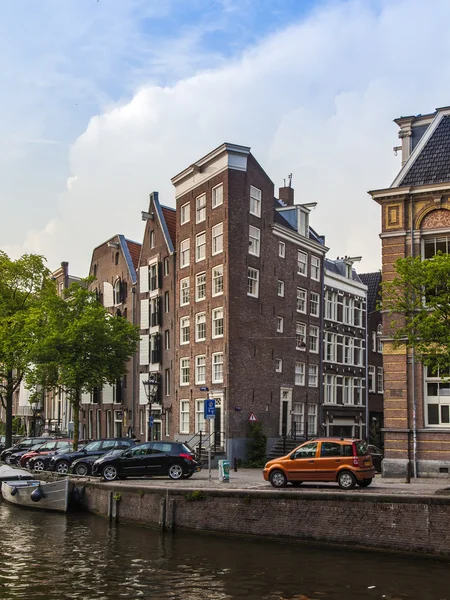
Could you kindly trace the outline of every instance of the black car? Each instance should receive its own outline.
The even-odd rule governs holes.
[[[89,443],[81,449],[76,451],[56,454],[50,460],[47,469],[61,474],[65,474],[69,472],[70,465],[77,459],[89,456],[94,456],[99,457],[113,449],[125,449],[135,445],[135,441],[129,438],[112,438],[108,439],[102,439],[93,441]]]
[[[119,478],[139,476],[167,475],[174,480],[190,477],[194,472],[202,470],[192,450],[183,443],[156,441],[143,443],[121,452],[116,452],[103,456],[95,461],[92,467],[92,474],[101,475],[105,480],[112,481]]]
[[[69,469],[69,472],[78,475],[83,476],[92,475],[92,466],[95,461],[99,458],[97,454],[92,456],[84,456],[73,461]],[[111,450],[110,452],[114,452],[115,450]],[[123,450],[116,450],[121,452]]]
[[[372,460],[374,467],[376,471],[377,472],[381,473],[382,469],[382,461],[384,457],[383,452],[381,449],[373,445],[368,445],[368,451],[372,458]]]
[[[56,438],[46,437],[31,437],[29,438],[25,438],[20,441],[14,446],[9,448],[2,451],[0,455],[0,460],[5,461],[8,465],[10,462],[10,458],[11,454],[25,450],[30,450],[32,446],[40,443],[42,444],[50,440]]]
[[[8,459],[8,464],[18,466],[20,465],[20,460],[23,455],[30,452],[34,452],[38,451],[41,447],[45,445],[42,441],[36,444],[35,444],[29,448],[16,451],[9,454]]]

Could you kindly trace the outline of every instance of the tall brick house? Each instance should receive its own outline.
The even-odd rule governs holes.
[[[195,444],[207,428],[204,421],[204,401],[207,396],[216,399],[216,416],[213,426],[213,437],[217,450],[230,458],[245,458],[250,418],[256,418],[262,425],[271,445],[281,436],[295,430],[303,435],[317,433],[320,393],[320,298],[323,281],[323,259],[327,250],[324,240],[309,227],[310,204],[294,205],[294,191],[290,186],[281,188],[278,200],[274,196],[274,185],[250,152],[250,148],[231,144],[223,144],[174,177],[177,221],[176,230],[177,250],[175,328],[176,332],[175,359],[176,370],[172,412],[175,437]]]
[[[368,345],[367,349],[368,359],[368,394],[369,438],[372,444],[379,446],[383,446],[383,437],[382,430],[384,426],[383,412],[384,384],[383,363],[382,348],[383,350],[382,337],[382,317],[381,312],[378,308],[378,303],[381,299],[381,271],[371,273],[359,274],[359,278],[368,287],[367,304],[367,339]]]
[[[323,384],[324,388],[323,407],[323,434],[327,436],[352,437],[366,438],[367,432],[366,362],[366,307],[367,287],[361,280],[353,267],[354,262],[361,259],[346,257],[336,260],[325,259],[323,335],[324,339],[323,354]]]
[[[402,168],[390,187],[370,192],[373,199],[381,206],[382,272],[383,281],[391,281],[395,276],[394,264],[397,258],[408,256],[432,257],[439,250],[447,254],[450,249],[450,106],[425,115],[402,117],[395,120],[400,129],[399,136],[402,141]],[[450,404],[449,383],[436,376],[415,360],[414,349],[403,347],[395,348],[388,335],[391,316],[383,314],[383,330],[385,457],[382,470],[385,476],[447,476],[450,470]]]
[[[89,274],[95,278],[90,288],[95,291],[103,304],[111,314],[122,316],[133,323],[137,323],[135,295],[135,290],[137,283],[137,269],[141,248],[140,244],[127,239],[122,234],[117,234],[94,249],[92,256]],[[91,393],[82,394],[82,402],[80,414],[80,434],[82,438],[87,439],[106,437],[119,437],[132,434],[136,418],[135,410],[137,393],[135,389],[136,355],[128,362],[126,375],[114,385],[106,385],[101,389],[94,389]]]
[[[175,386],[174,373],[174,354],[176,342],[175,337],[176,328],[174,321],[176,297],[176,269],[175,254],[176,232],[176,214],[174,209],[160,205],[157,191],[150,195],[149,211],[142,214],[146,224],[139,262],[139,297],[138,308],[141,337],[139,357],[139,374],[138,419],[136,423],[135,435],[142,440],[157,440],[171,437],[173,406],[172,398]],[[157,395],[149,403],[143,383],[150,378],[158,383]],[[151,416],[151,426],[148,425]]]

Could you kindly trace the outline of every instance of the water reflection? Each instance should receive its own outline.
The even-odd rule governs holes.
[[[389,600],[450,600],[448,563],[435,560],[322,548],[300,545],[183,534],[165,535],[143,528],[110,525],[103,519],[82,513],[63,515],[22,510],[0,502],[0,600],[52,600],[71,599],[96,600],[148,599],[157,600],[219,600],[245,598],[249,600],[359,600],[367,598]]]

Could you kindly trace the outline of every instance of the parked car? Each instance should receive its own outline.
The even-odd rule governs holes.
[[[165,475],[175,480],[191,477],[194,472],[202,470],[194,453],[189,447],[182,443],[176,442],[154,441],[156,442],[146,442],[121,452],[112,452],[97,459],[92,466],[92,475],[99,475],[108,481],[128,477]]]
[[[368,451],[367,443],[363,440],[343,438],[317,438],[301,445],[288,455],[269,461],[265,466],[263,473],[264,479],[277,488],[285,487],[289,482],[297,486],[304,482],[337,482],[341,488],[346,490],[353,489],[357,483],[361,488],[370,485],[375,474],[371,456]]]
[[[383,451],[379,448],[376,446],[372,445],[368,445],[368,450],[372,458],[372,460],[375,470],[380,473],[382,472],[382,461],[384,457]]]
[[[76,451],[55,454],[50,460],[48,466],[48,470],[64,474],[68,473],[70,466],[76,459],[88,456],[95,456],[99,457],[113,449],[125,449],[135,445],[135,441],[130,438],[112,438],[108,439],[103,439],[92,441],[82,448]]]
[[[58,450],[63,450],[67,451],[72,449],[72,440],[68,439],[60,439],[56,440],[52,440],[44,443],[37,448],[33,447],[28,451],[22,452],[20,457],[16,458],[16,465],[24,467],[29,468],[30,464],[30,459],[38,454],[42,456],[47,454],[56,452]]]
[[[5,449],[6,437],[7,436],[1,435],[0,438],[0,452],[1,452]]]
[[[14,446],[9,448],[2,451],[0,455],[0,460],[4,461],[9,465],[9,459],[10,455],[16,452],[20,452],[22,450],[29,450],[33,446],[39,443],[43,444],[48,441],[56,438],[42,437],[29,437],[21,440],[16,444]]]
[[[69,469],[69,473],[77,474],[81,476],[92,475],[92,466],[94,462],[98,459],[98,455],[94,455],[92,456],[84,456],[73,461]],[[110,450],[110,452],[114,452],[114,450]]]
[[[32,451],[36,452],[43,444],[40,442],[36,444],[27,449],[23,449],[19,451],[13,452],[8,456],[8,464],[10,465],[14,465],[18,466],[21,458],[23,455]]]

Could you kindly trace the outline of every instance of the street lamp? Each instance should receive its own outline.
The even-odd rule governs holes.
[[[143,384],[145,393],[148,400],[149,408],[148,434],[148,440],[151,441],[152,439],[153,417],[151,414],[151,406],[155,401],[158,391],[159,383],[158,379],[157,374],[150,374],[149,379],[142,382]]]
[[[33,417],[32,426],[32,436],[36,438],[36,430],[37,414],[40,408],[40,406],[38,402],[32,402],[31,404],[31,408]]]

